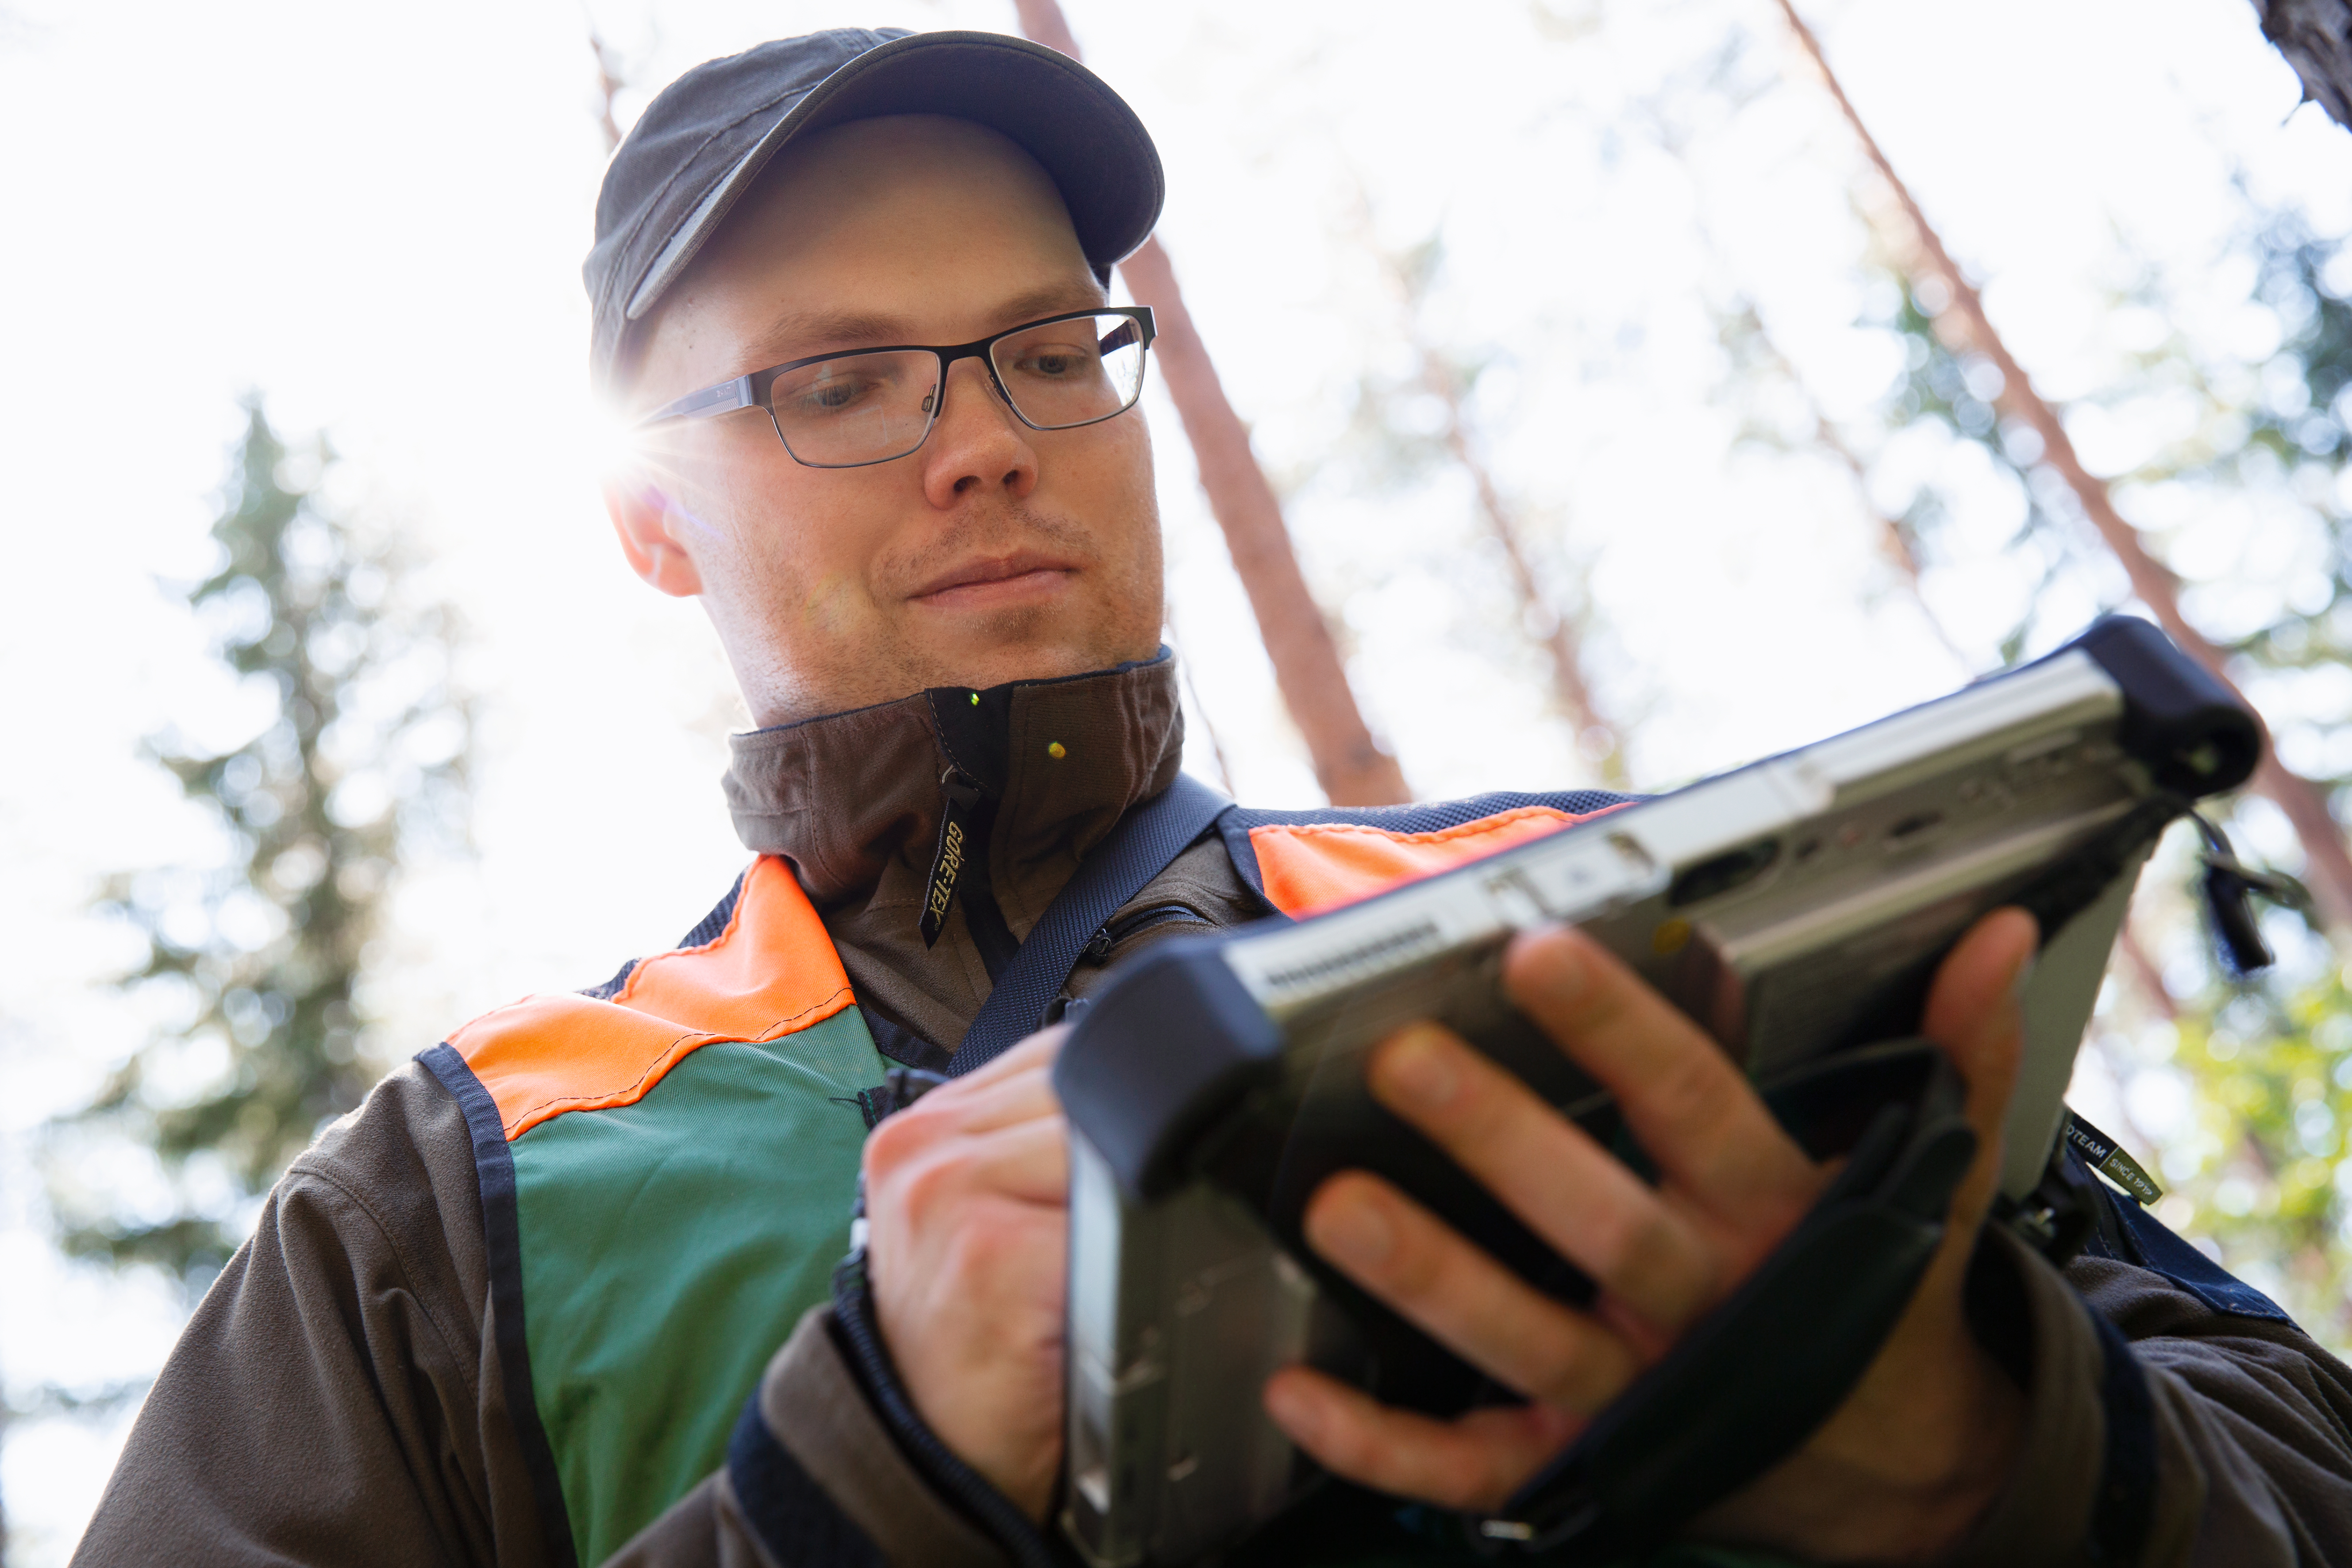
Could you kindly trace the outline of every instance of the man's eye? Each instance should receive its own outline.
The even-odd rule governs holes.
[[[827,379],[810,385],[794,395],[793,403],[800,410],[813,414],[838,412],[852,407],[871,394],[875,384],[864,378],[840,377]]]
[[[1031,350],[1022,355],[1017,366],[1023,373],[1050,379],[1066,379],[1083,373],[1091,367],[1094,357],[1079,348],[1055,347]]]

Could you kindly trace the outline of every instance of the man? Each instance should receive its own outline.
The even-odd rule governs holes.
[[[1139,389],[1149,318],[1108,305],[1105,279],[1157,216],[1160,169],[1143,129],[1103,84],[1052,52],[988,35],[828,33],[698,67],[651,105],[608,173],[589,268],[596,375],[644,426],[646,449],[608,493],[624,551],[650,584],[702,599],[760,728],[738,740],[727,795],[756,863],[687,941],[584,994],[531,998],[484,1016],[392,1076],[290,1170],[152,1393],[79,1561],[983,1564],[1055,1560],[1049,1515],[1060,1467],[1065,1159],[1046,1030],[902,1109],[882,1087],[890,1063],[940,1070],[1086,856],[1175,780],[1181,734],[1161,626],[1160,537]],[[1807,1445],[1694,1527],[1697,1535],[1813,1561],[2263,1563],[2352,1555],[2352,1377],[2251,1290],[2114,1227],[2106,1252],[2059,1274],[1984,1218],[2020,1033],[2013,995],[2036,933],[2011,910],[1983,921],[1943,964],[1924,1022],[1965,1075],[1984,1149],[1954,1205],[1947,1245],[1871,1373]],[[1528,1401],[1437,1423],[1293,1368],[1263,1391],[1272,1418],[1339,1476],[1444,1510],[1492,1509],[1772,1251],[1823,1182],[1709,1042],[1594,947],[1557,931],[1520,941],[1507,969],[1514,996],[1581,1066],[1617,1091],[1661,1178],[1651,1187],[1440,1029],[1407,1029],[1370,1059],[1370,1085],[1602,1287],[1589,1314],[1537,1295],[1377,1180],[1342,1174],[1315,1195],[1307,1230],[1328,1259]],[[1610,796],[1517,796],[1346,820],[1256,813],[1247,832],[1202,831],[1102,925],[1064,996],[1158,939],[1360,893],[1562,825]],[[1258,1549],[1283,1561],[1426,1560],[1448,1548],[1363,1503],[1331,1531]],[[862,1168],[868,1242],[829,1306]]]

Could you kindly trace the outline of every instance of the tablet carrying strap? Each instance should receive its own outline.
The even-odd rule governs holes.
[[[1972,1160],[1979,1141],[1965,1118],[1965,1088],[1942,1050],[1925,1040],[1906,1040],[1844,1054],[1758,1086],[1773,1114],[1816,1161],[1844,1153],[1847,1162],[1820,1200],[1754,1275],[1622,1394],[1496,1514],[1469,1521],[1477,1540],[1490,1548],[1516,1543],[1558,1563],[1606,1563],[1663,1543],[1685,1521],[1738,1489],[1801,1444],[1843,1401],[1904,1311],[1941,1241],[1951,1193]]]
[[[1136,896],[1232,806],[1232,803],[1191,775],[1181,773],[1165,792],[1127,813],[1087,858],[1018,947],[955,1051],[947,1070],[958,1077],[984,1064],[1040,1027],[1045,1009],[1058,995],[1088,942],[1118,910]]]

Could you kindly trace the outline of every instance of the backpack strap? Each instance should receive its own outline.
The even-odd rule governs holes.
[[[958,1077],[982,1065],[1038,1029],[1045,1010],[1066,983],[1087,944],[1118,910],[1133,898],[1234,805],[1222,795],[1190,775],[1181,773],[1167,791],[1128,813],[1085,860],[1019,946],[953,1054],[948,1074]]]

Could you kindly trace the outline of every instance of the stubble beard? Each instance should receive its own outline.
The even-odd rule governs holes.
[[[747,668],[739,658],[736,672],[755,714],[789,713],[763,722],[790,722],[891,700],[928,688],[1076,675],[1149,654],[1157,644],[1162,591],[1156,512],[1150,506],[1129,526],[1149,532],[1148,542],[1134,550],[1107,554],[1095,531],[1066,518],[1006,500],[963,520],[915,550],[877,559],[870,581],[886,585],[880,602],[853,617],[877,635],[836,636],[815,623],[826,618],[824,590],[803,583],[770,584],[756,613],[771,626],[764,668]],[[1081,590],[1074,602],[1021,605],[970,619],[962,647],[940,647],[891,633],[890,627],[923,612],[908,602],[908,590],[975,554],[1007,554],[1034,550],[1070,562],[1077,568]]]

